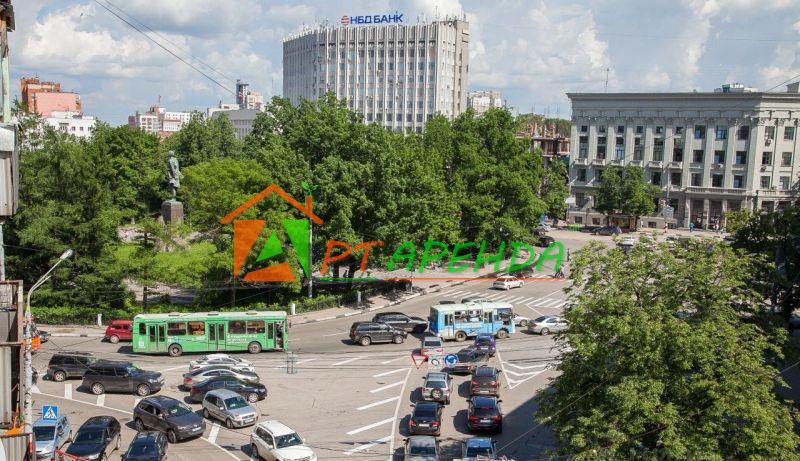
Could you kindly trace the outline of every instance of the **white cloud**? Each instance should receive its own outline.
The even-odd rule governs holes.
[[[307,5],[287,5],[276,5],[269,8],[266,13],[267,18],[289,23],[294,26],[298,23],[307,22],[315,17],[315,8]]]
[[[423,14],[430,20],[437,16],[441,18],[445,16],[460,16],[464,11],[460,1],[458,0],[412,0],[412,8]]]
[[[668,73],[660,69],[657,68],[650,71],[644,75],[642,82],[645,86],[653,88],[665,88],[669,86],[670,82],[670,77]]]
[[[155,6],[153,0],[128,0],[124,2],[115,1],[115,4],[134,17],[151,28],[157,30],[202,37],[212,36],[221,32],[241,32],[258,25],[260,18],[264,17],[262,3],[254,0],[221,1],[217,0],[179,0],[159,1]]]

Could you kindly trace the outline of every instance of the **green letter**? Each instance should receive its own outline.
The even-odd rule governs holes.
[[[454,263],[460,261],[468,259],[471,255],[469,254],[459,255],[460,250],[471,247],[471,246],[475,246],[475,242],[460,242],[455,244],[448,266],[448,272],[452,273],[456,273],[460,272],[464,270],[469,266],[465,265],[461,265],[455,266]]]
[[[415,245],[411,242],[406,242],[396,248],[393,254],[390,258],[388,262],[388,270],[392,271],[394,268],[395,261],[407,260],[406,269],[410,271],[412,270],[415,257]],[[401,253],[407,248],[411,250],[406,254]]]
[[[419,270],[420,273],[423,273],[429,262],[437,261],[442,259],[448,252],[448,245],[442,242],[430,240],[425,240],[425,247],[421,259]],[[434,254],[430,254],[430,250],[434,247],[438,247],[442,250],[439,252]]]
[[[531,265],[535,260],[535,249],[531,245],[521,242],[515,242],[511,242],[513,255],[509,265],[505,272],[510,273],[521,270]],[[530,255],[528,259],[524,262],[519,264],[515,264],[518,256],[519,250],[523,247],[528,250]]]
[[[484,258],[483,256],[485,249],[487,241],[483,240],[480,247],[478,255],[474,264],[474,271],[477,272],[482,268],[485,263],[494,262],[494,268],[495,272],[499,272],[499,265],[503,258],[505,249],[505,242],[501,242],[500,247],[497,254],[494,256]]]
[[[540,257],[538,262],[536,266],[536,270],[540,271],[543,263],[545,260],[549,260],[551,259],[556,261],[553,271],[558,271],[563,261],[564,253],[563,243],[556,241],[551,244],[545,249]],[[557,255],[550,255],[550,250],[557,247],[558,251]]]

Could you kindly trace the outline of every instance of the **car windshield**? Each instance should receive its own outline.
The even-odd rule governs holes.
[[[489,377],[494,376],[494,369],[490,368],[478,368],[476,371],[476,376],[481,377]]]
[[[479,337],[475,339],[475,344],[480,345],[491,345],[492,343],[493,342],[491,338],[483,337]]]
[[[240,396],[232,397],[225,400],[225,404],[226,408],[230,410],[242,408],[248,405],[244,398]]]
[[[441,346],[441,342],[437,340],[425,340],[423,344],[424,344],[424,347],[437,347]]]
[[[436,417],[437,413],[436,406],[432,405],[418,405],[415,409],[414,416],[424,418],[429,418]]]
[[[55,432],[54,426],[41,426],[35,427],[33,429],[35,436],[36,441],[46,441],[53,440]]]
[[[75,437],[74,442],[76,444],[91,444],[100,443],[103,441],[103,437],[104,431],[100,430],[90,430],[88,431],[79,431]]]
[[[280,448],[284,448],[299,445],[303,443],[301,438],[295,433],[291,433],[293,434],[289,434],[275,437],[276,447],[280,449]]]
[[[180,404],[166,409],[167,415],[171,417],[174,416],[182,416],[187,414],[192,413],[192,410],[184,405]]]
[[[497,411],[496,407],[492,406],[475,406],[474,409],[474,415],[480,417],[487,417],[496,415]]]
[[[487,455],[491,456],[492,455],[491,451],[491,447],[480,447],[472,446],[467,448],[466,453],[466,457],[474,457],[483,455]]]
[[[428,445],[410,445],[408,450],[409,455],[416,455],[427,456],[436,455],[436,451],[434,446]]]
[[[132,444],[128,452],[128,456],[144,456],[156,453],[156,447],[154,443],[148,442],[137,442]]]
[[[446,388],[446,385],[444,381],[440,380],[429,380],[426,385],[426,387],[431,388]]]
[[[535,319],[534,322],[539,323],[544,322],[550,318],[546,316],[542,316]]]
[[[142,372],[142,370],[134,365],[130,365],[126,367],[126,371],[130,374],[137,374]]]

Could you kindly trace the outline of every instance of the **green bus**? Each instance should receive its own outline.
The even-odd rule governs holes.
[[[285,350],[288,340],[287,315],[285,311],[249,311],[245,312],[209,312],[187,313],[139,314],[133,318],[132,350],[136,353],[168,353],[171,357],[180,356],[183,352],[246,351],[257,354],[263,350]]]

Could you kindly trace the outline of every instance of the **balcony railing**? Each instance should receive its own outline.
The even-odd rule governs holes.
[[[701,187],[691,186],[686,188],[686,192],[691,193],[723,194],[740,195],[747,195],[747,189],[732,188],[710,187]]]

